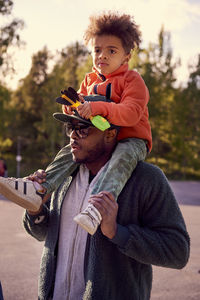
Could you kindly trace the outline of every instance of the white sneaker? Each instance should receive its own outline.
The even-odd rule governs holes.
[[[84,211],[83,211],[76,216],[74,217],[74,221],[77,223],[89,233],[92,235],[96,232],[97,229],[100,224],[102,219],[101,215],[97,209],[92,205],[94,204],[89,204]]]
[[[0,177],[0,193],[8,199],[22,207],[26,209],[31,211],[35,211],[39,210],[40,207],[42,202],[42,195],[39,194],[34,186],[33,181],[21,178],[15,179],[17,178],[8,178]]]

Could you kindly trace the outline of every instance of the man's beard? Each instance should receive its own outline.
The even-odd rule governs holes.
[[[80,157],[79,159],[78,155],[76,158],[75,154],[72,153],[72,157],[74,162],[78,163],[82,163],[85,164],[99,161],[99,159],[100,159],[106,155],[106,150],[104,144],[102,146],[102,141],[100,141],[96,146],[95,148],[91,149],[86,151],[84,157]]]

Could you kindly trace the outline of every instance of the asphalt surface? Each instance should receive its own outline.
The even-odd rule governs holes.
[[[3,288],[4,300],[37,300],[37,280],[39,272],[40,259],[42,253],[43,243],[37,241],[30,237],[24,230],[22,224],[22,217],[24,209],[7,200],[0,195],[0,280]],[[180,205],[191,240],[191,253],[189,261],[186,267],[181,270],[177,270],[158,267],[153,267],[154,276],[151,300],[199,300],[200,298],[200,207],[200,182],[177,182],[171,181],[170,183],[173,190]]]

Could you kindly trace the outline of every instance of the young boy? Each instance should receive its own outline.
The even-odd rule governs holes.
[[[87,119],[91,116],[100,115],[106,118],[110,123],[120,126],[120,131],[118,135],[119,143],[107,166],[102,171],[92,193],[96,194],[103,190],[107,190],[113,194],[116,200],[118,196],[136,165],[139,160],[144,160],[148,151],[151,151],[152,143],[151,129],[148,118],[148,110],[147,106],[149,99],[149,95],[148,90],[142,78],[136,71],[128,70],[128,62],[131,56],[131,50],[140,44],[140,33],[137,26],[131,16],[124,14],[109,13],[98,16],[91,16],[90,23],[85,33],[85,39],[87,46],[91,41],[93,62],[93,71],[85,76],[78,92],[82,100],[84,96],[97,95],[101,95],[100,101],[86,101],[77,108],[78,113],[82,118]],[[8,179],[7,183],[0,180],[0,191],[3,190],[3,194],[13,201],[29,210],[37,210],[41,203],[41,195],[38,191],[41,187],[36,187],[37,192],[35,192],[36,183],[20,179]],[[70,147],[66,145],[58,154],[54,160],[46,169],[46,182],[42,183],[43,192],[50,193],[58,187],[66,176],[72,174],[78,165],[72,161]],[[101,221],[101,216],[97,209],[89,204],[86,209],[73,219],[91,234],[94,234]],[[73,112],[69,106],[64,106],[62,111],[66,114],[72,114]],[[25,195],[23,189],[28,185],[30,192]],[[101,101],[103,95],[105,99],[112,99],[114,102]]]

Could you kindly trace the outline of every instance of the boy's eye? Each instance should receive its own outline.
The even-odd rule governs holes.
[[[113,54],[117,52],[113,49],[110,49],[110,53]]]

